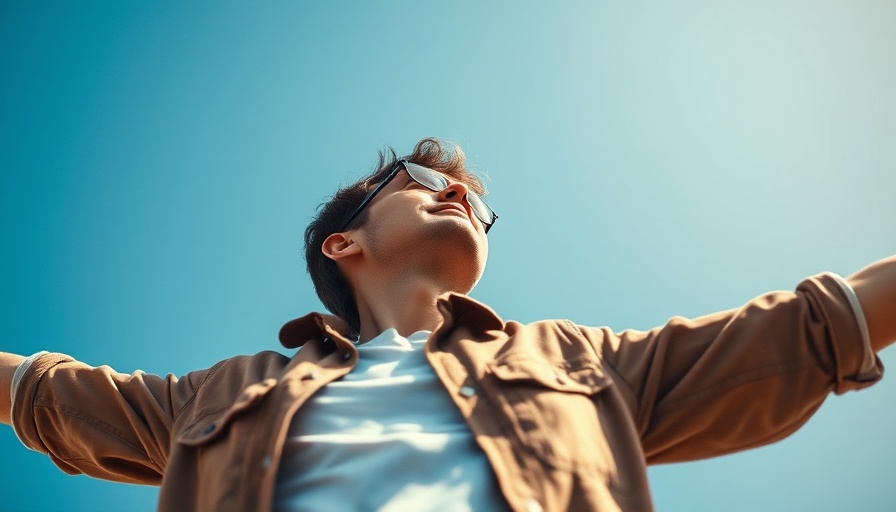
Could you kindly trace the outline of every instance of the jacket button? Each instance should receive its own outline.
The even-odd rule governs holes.
[[[319,378],[319,374],[315,372],[302,376],[302,380],[315,380]]]
[[[462,386],[459,390],[459,392],[462,396],[469,397],[475,396],[476,392],[474,388],[470,386]]]
[[[203,430],[203,434],[209,434],[215,430],[216,426],[213,422],[212,424],[210,424]]]
[[[261,466],[263,470],[267,470],[270,466],[272,461],[272,459],[270,455],[265,455],[262,460],[261,462]]]
[[[346,360],[350,358],[351,356],[351,352],[345,352],[343,356],[344,359]]]

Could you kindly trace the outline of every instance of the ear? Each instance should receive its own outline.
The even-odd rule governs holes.
[[[338,261],[347,257],[359,255],[361,252],[361,248],[359,244],[344,233],[337,232],[332,234],[325,239],[322,245],[322,250],[323,254],[334,261]]]

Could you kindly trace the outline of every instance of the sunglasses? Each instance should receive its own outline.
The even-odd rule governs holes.
[[[343,224],[339,231],[344,231],[384,187],[404,169],[412,180],[430,190],[436,192],[441,192],[451,184],[444,175],[434,170],[403,160],[396,162],[394,167],[384,180],[379,183],[363,200],[359,206]],[[497,215],[484,201],[480,196],[471,190],[467,191],[467,199],[475,216],[482,222],[486,234],[497,219]]]

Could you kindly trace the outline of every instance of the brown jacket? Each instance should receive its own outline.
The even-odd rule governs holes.
[[[464,296],[448,295],[437,302],[445,322],[435,330],[426,345],[427,358],[469,424],[493,468],[504,496],[513,510],[652,510],[645,464],[701,459],[766,444],[787,436],[807,420],[832,390],[838,393],[867,386],[881,377],[881,362],[860,376],[863,360],[869,357],[848,299],[833,277],[825,274],[803,281],[795,293],[778,292],[761,296],[741,308],[694,319],[673,318],[664,326],[645,332],[582,327],[567,321],[543,321],[526,325],[501,320],[491,309]],[[334,317],[312,314],[284,325],[280,339],[286,347],[304,346],[291,358],[272,352],[232,358],[182,377],[116,373],[108,367],[90,367],[61,354],[47,354],[35,360],[20,384],[13,407],[15,430],[28,446],[46,453],[65,471],[121,481],[161,485],[159,510],[238,511],[270,510],[283,439],[293,414],[315,391],[352,370],[358,351],[342,334],[345,325]]]

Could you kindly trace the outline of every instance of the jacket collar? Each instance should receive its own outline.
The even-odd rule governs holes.
[[[337,316],[313,312],[304,316],[291,320],[281,327],[279,334],[279,338],[282,345],[287,348],[297,348],[312,340],[330,337],[343,339],[347,341],[350,331],[346,322]]]
[[[443,317],[443,323],[436,330],[448,332],[457,325],[463,325],[478,331],[502,330],[505,322],[488,306],[465,295],[450,292],[438,297],[436,305]],[[350,331],[346,322],[337,316],[314,312],[288,322],[280,329],[279,338],[282,345],[287,348],[297,348],[312,340],[324,338],[340,338],[347,341]]]

